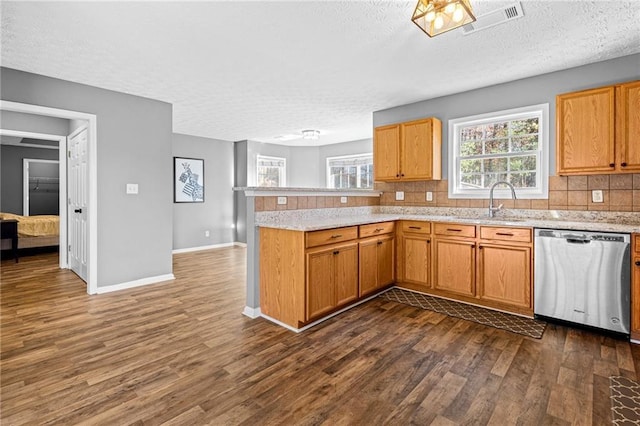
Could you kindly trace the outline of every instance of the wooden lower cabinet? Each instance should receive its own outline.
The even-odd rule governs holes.
[[[395,280],[395,240],[392,234],[380,237],[368,238],[360,241],[359,246],[359,296],[361,297],[370,294],[383,287],[393,283]]]
[[[433,264],[433,288],[453,293],[468,296],[475,296],[475,241],[455,240],[443,238],[435,237],[433,241],[433,251],[434,255]]]
[[[637,341],[640,341],[640,234],[634,234],[632,242],[632,272],[631,276],[632,280],[631,285],[631,338]]]
[[[342,306],[358,299],[358,242],[326,246],[319,249],[308,250],[307,255],[306,320],[309,321],[320,317]]]
[[[408,234],[402,236],[402,250],[403,256],[402,260],[403,264],[402,266],[403,270],[402,276],[404,282],[411,283],[426,288],[430,287],[430,275],[431,270],[430,263],[430,249],[431,241],[429,236]]]
[[[525,308],[531,308],[531,247],[519,246],[498,245],[486,243],[480,243],[478,249],[478,271],[477,290],[478,298]]]

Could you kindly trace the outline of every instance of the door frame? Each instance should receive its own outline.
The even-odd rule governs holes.
[[[59,184],[60,188],[59,197],[59,204],[60,212],[59,217],[60,221],[59,226],[59,244],[61,248],[59,250],[59,268],[68,269],[68,251],[61,249],[67,246],[67,213],[66,209],[67,189],[66,181],[67,175],[66,159],[67,141],[66,136],[55,135],[6,129],[0,129],[0,136],[5,136],[38,139],[56,141],[59,143],[58,149],[59,175],[60,179]],[[26,201],[23,197],[23,208]],[[23,169],[23,180],[25,175]],[[35,147],[33,144],[28,146]]]
[[[89,209],[88,220],[89,224],[88,237],[88,249],[89,247],[87,270],[87,294],[96,294],[98,281],[97,270],[98,249],[97,238],[98,232],[97,195],[97,115],[75,111],[9,101],[0,100],[0,110],[54,117],[73,120],[84,120],[88,122],[88,183],[89,192],[88,203]],[[64,151],[60,150],[63,153],[66,166],[66,146]],[[65,171],[65,187],[66,185],[66,169]],[[64,206],[66,207],[66,195]]]

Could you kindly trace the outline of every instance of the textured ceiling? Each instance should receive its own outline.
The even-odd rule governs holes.
[[[277,136],[298,135],[304,129],[319,129],[322,135],[316,145],[368,138],[372,135],[372,111],[640,52],[640,1],[521,1],[525,17],[465,37],[459,29],[429,40],[410,20],[416,1],[366,1],[147,2],[15,2],[2,0],[1,62],[3,66],[165,101],[174,104],[173,132],[233,141],[246,139],[278,143]],[[477,15],[512,2],[471,0]],[[285,142],[290,145],[310,145],[299,138]]]

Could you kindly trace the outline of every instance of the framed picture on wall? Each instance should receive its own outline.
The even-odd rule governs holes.
[[[204,160],[191,158],[178,157],[174,157],[174,203],[193,203],[204,202]]]

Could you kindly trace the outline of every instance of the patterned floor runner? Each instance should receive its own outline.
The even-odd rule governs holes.
[[[628,378],[620,376],[610,376],[610,392],[612,416],[614,425],[636,425],[640,424],[640,384]]]
[[[545,322],[478,307],[409,291],[395,287],[379,296],[382,298],[441,313],[454,317],[460,318],[493,327],[506,330],[538,339],[542,337],[544,331],[546,326]]]

